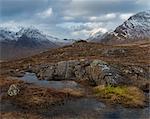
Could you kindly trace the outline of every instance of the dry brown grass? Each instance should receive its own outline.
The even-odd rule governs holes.
[[[110,63],[116,64],[131,64],[146,65],[150,63],[149,61],[150,59],[149,53],[150,51],[150,43],[148,42],[134,44],[118,45],[104,45],[96,43],[84,43],[80,42],[82,43],[77,43],[69,46],[61,47],[63,48],[52,49],[43,53],[30,57],[12,61],[0,63],[1,65],[2,73],[4,69],[5,70],[12,68],[17,69],[15,68],[24,69],[29,65],[33,65],[37,64],[50,63],[67,60],[84,59],[100,59],[106,61]],[[115,54],[108,56],[104,54],[104,52],[112,49],[126,49],[127,51],[124,55],[115,53]]]
[[[45,108],[52,105],[55,105],[63,103],[63,101],[68,99],[68,94],[58,91],[52,90],[54,89],[42,88],[37,86],[33,86],[29,85],[28,87],[27,85],[21,88],[20,89],[20,93],[18,95],[10,97],[8,96],[3,97],[2,99],[7,100],[7,99],[11,101],[16,105],[20,106],[21,107],[31,109],[31,108],[34,109]]]
[[[17,85],[21,85],[22,84],[23,86],[24,82],[23,81],[16,79],[12,79],[9,77],[2,77],[1,75],[0,80],[0,87],[2,92],[8,90],[10,85],[13,84]]]
[[[77,89],[66,88],[62,90],[62,92],[67,93],[70,95],[74,96],[75,97],[83,97],[84,96],[84,92],[78,89]]]
[[[65,101],[72,99],[70,98],[75,98],[83,96],[81,91],[77,90],[68,89],[60,90],[56,90],[49,88],[41,87],[31,84],[26,83],[22,81],[15,79],[2,78],[1,76],[0,82],[1,92],[3,92],[3,94],[1,98],[3,100],[9,100],[16,105],[20,106],[21,107],[30,109],[30,108],[34,109],[35,108],[43,108],[53,105],[57,105],[61,104]],[[15,84],[19,89],[20,91],[18,95],[14,96],[11,97],[7,95],[7,92],[11,84]]]
[[[43,119],[43,118],[36,114],[25,113],[17,112],[2,112],[1,115],[1,119]]]

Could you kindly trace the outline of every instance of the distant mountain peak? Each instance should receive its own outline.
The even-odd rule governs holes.
[[[1,26],[0,31],[0,42],[1,52],[2,50],[0,59],[10,59],[32,55],[39,52],[44,51],[50,48],[55,48],[59,46],[55,43],[51,41],[47,38],[47,36],[37,29],[36,29],[32,27],[27,28],[25,27],[20,28],[20,30],[16,32],[11,30],[8,29],[10,28],[2,28]]]
[[[24,35],[25,36],[28,38],[32,38],[33,40],[42,41],[48,41],[48,40],[45,34],[42,33],[42,32],[35,28],[31,27],[27,28],[21,28],[21,29],[18,33],[17,31],[17,35],[22,36]]]
[[[92,30],[89,36],[88,40],[91,41],[89,40],[94,40],[95,38],[99,38],[103,36],[107,31],[107,29],[99,28],[100,29],[96,29]]]

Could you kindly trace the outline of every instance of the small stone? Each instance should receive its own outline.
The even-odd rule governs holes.
[[[15,84],[11,84],[13,85],[10,85],[8,92],[7,92],[9,96],[17,96],[15,95],[19,94],[20,90],[18,88]]]
[[[20,69],[16,69],[17,73],[19,70]]]
[[[108,64],[104,61],[100,60],[92,60],[94,61],[90,64],[92,68],[93,67],[94,67],[98,65],[104,65]]]

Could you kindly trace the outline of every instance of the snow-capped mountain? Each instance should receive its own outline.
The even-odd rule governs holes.
[[[20,25],[16,31],[16,27],[14,31],[12,28],[6,28],[0,27],[0,41],[9,41],[14,40],[16,41],[21,39],[21,38],[26,36],[26,39],[35,40],[36,42],[47,41],[53,42],[53,43],[61,45],[63,44],[64,45],[73,43],[76,40],[72,39],[60,39],[56,37],[46,34],[45,34],[37,29],[33,27],[21,27]]]
[[[55,43],[49,40],[46,35],[41,32],[37,29],[33,28],[23,28],[23,27],[17,31],[13,31],[8,29],[9,28],[4,28],[0,27],[0,39],[1,55],[0,59],[7,59],[15,57],[19,57],[31,55],[39,52],[44,51],[49,48],[54,48],[59,46]]]
[[[39,41],[44,41],[49,40],[45,37],[47,36],[45,35],[37,29],[29,28],[23,28],[18,32],[16,34],[17,36],[21,36],[20,37],[24,35],[31,39]]]
[[[144,40],[149,40],[150,38],[150,10],[146,10],[148,11],[141,12],[136,14],[132,16],[121,25],[117,27],[114,31],[103,35],[104,36],[98,37],[96,36],[93,41],[97,41],[105,43],[125,43],[137,41]]]
[[[9,28],[6,28],[0,27],[0,42],[13,41],[11,40],[18,42],[23,41],[21,40],[32,41],[39,43],[46,42],[49,44],[49,43],[53,44],[57,44],[55,43],[61,41],[60,39],[49,35],[47,35],[37,29],[33,27],[22,27],[18,28],[18,31],[9,30]],[[25,43],[24,45],[26,45]]]

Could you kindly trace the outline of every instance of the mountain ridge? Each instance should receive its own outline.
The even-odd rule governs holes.
[[[141,12],[140,12],[132,16],[122,24],[120,25],[113,31],[105,34],[100,37],[96,37],[91,40],[95,42],[108,43],[112,44],[117,43],[123,43],[134,42],[142,40],[149,40],[150,38],[150,10],[145,11]]]

